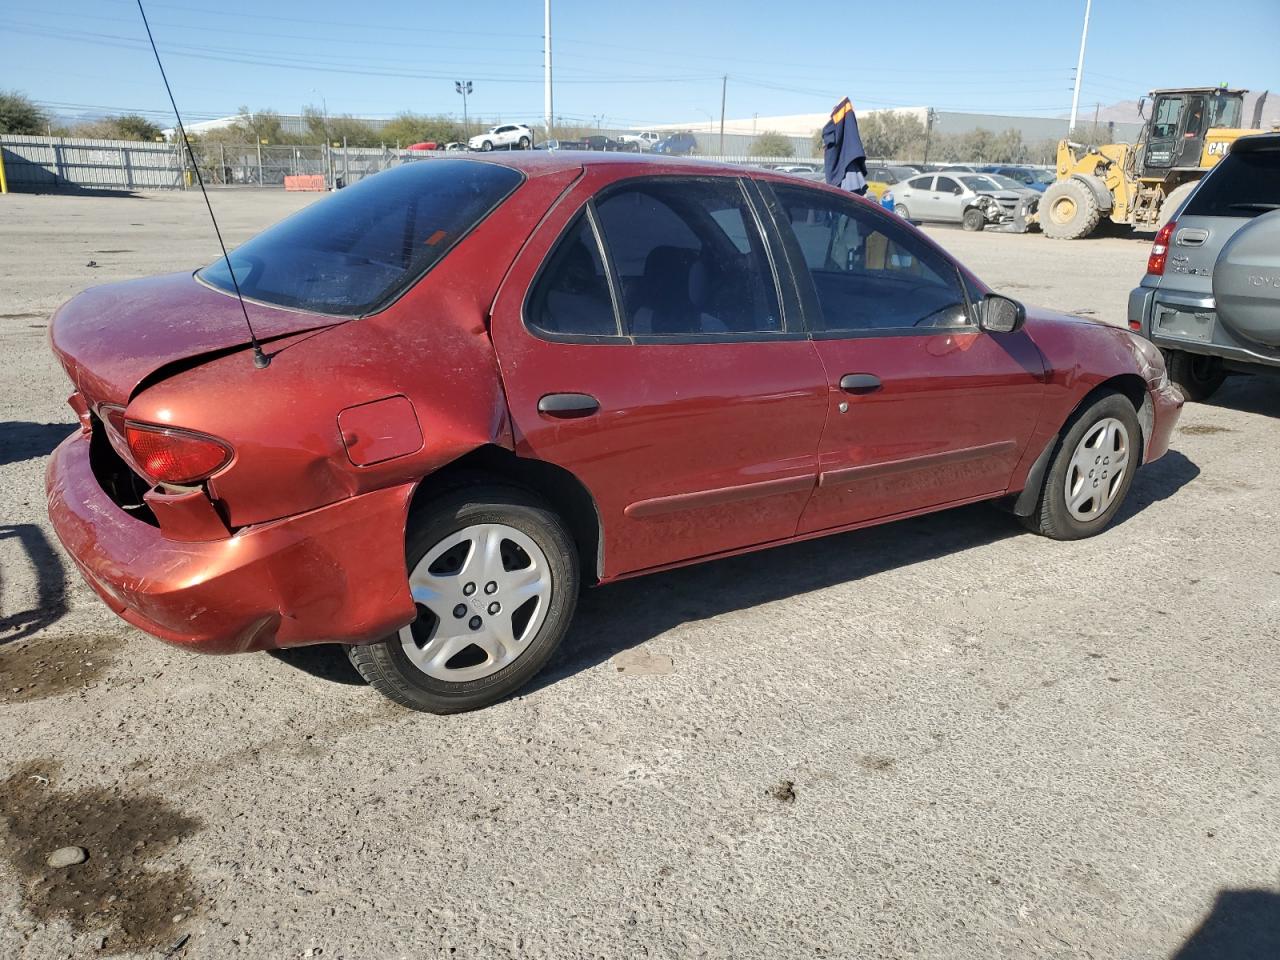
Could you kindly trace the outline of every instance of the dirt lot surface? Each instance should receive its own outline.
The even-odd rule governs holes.
[[[1237,377],[1210,404],[1187,407],[1172,453],[1141,471],[1119,523],[1101,538],[1072,544],[1036,539],[990,508],[970,508],[603,588],[588,595],[565,647],[546,675],[522,696],[476,714],[444,718],[412,714],[380,700],[332,649],[214,659],[186,655],[129,629],[89,593],[46,523],[42,479],[46,455],[71,428],[67,381],[47,351],[47,315],[86,285],[199,265],[215,253],[198,195],[136,197],[0,197],[0,812],[0,958],[173,955],[187,958],[664,957],[1196,958],[1280,957],[1280,724],[1275,707],[1280,561],[1280,384]],[[1126,293],[1142,273],[1147,241],[1111,238],[1064,245],[1024,235],[933,233],[992,284],[1027,301],[1123,323]],[[215,194],[227,238],[236,243],[311,198],[268,191]],[[85,862],[51,868],[50,853],[79,846]]]

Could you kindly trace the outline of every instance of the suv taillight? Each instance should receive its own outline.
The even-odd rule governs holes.
[[[156,425],[125,421],[125,437],[134,464],[151,482],[186,485],[206,478],[227,464],[232,458],[232,449],[222,441],[208,435]]]
[[[1171,238],[1176,228],[1176,221],[1170,221],[1161,227],[1156,235],[1151,252],[1148,259],[1147,270],[1148,275],[1163,276],[1165,270]]]

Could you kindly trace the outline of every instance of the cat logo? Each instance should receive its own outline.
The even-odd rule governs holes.
[[[1226,141],[1215,141],[1207,144],[1207,155],[1215,157],[1221,157],[1226,155],[1229,151],[1230,147],[1230,143]]]

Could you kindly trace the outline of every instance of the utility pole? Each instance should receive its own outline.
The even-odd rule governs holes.
[[[719,134],[719,155],[724,157],[724,145],[725,109],[727,89],[727,75],[722,76],[722,95]]]
[[[552,126],[554,117],[553,104],[551,19],[551,0],[544,0],[544,122],[546,130],[545,136],[549,139],[553,137]]]
[[[469,136],[469,129],[467,109],[467,96],[473,92],[473,83],[469,80],[459,80],[455,82],[455,91],[463,96],[463,116],[464,138]]]
[[[1096,102],[1091,141],[1094,144],[1098,143],[1098,126],[1100,106],[1100,102]]]
[[[930,107],[926,109],[926,137],[924,147],[923,163],[927,164],[928,160],[932,126],[936,114],[934,108]]]
[[[1091,0],[1086,0],[1086,8],[1076,71],[1068,137],[1076,125],[1083,67],[1091,8]]]

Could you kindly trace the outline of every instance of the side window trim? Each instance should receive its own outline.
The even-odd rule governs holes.
[[[770,181],[752,180],[773,225],[771,240],[777,243],[783,260],[786,264],[792,290],[796,298],[805,335],[812,338],[813,334],[824,330],[824,320],[820,302],[810,273],[797,239]]]
[[[749,178],[745,177],[734,178],[737,183],[745,205],[753,220],[769,267],[771,280],[780,315],[781,333],[792,333],[789,299],[786,295],[782,278],[782,272],[776,259],[770,229],[766,224],[764,213],[759,207],[748,186]]]
[[[603,259],[606,255],[602,234],[598,229],[593,215],[592,200],[588,201],[572,215],[553,241],[524,293],[520,311],[521,321],[527,333],[539,340],[556,343],[609,344],[626,344],[632,342],[631,338],[621,334],[621,319],[619,302],[614,293],[614,281],[607,261]],[[530,319],[529,308],[535,293],[546,276],[559,249],[581,226],[584,221],[590,226],[604,262],[616,330],[616,334],[596,334],[562,333],[542,329]]]
[[[611,252],[599,223],[594,198],[589,198],[585,206],[585,215],[593,234],[605,273],[614,315],[616,335],[620,340],[634,341],[624,328],[623,322],[621,289]]]

